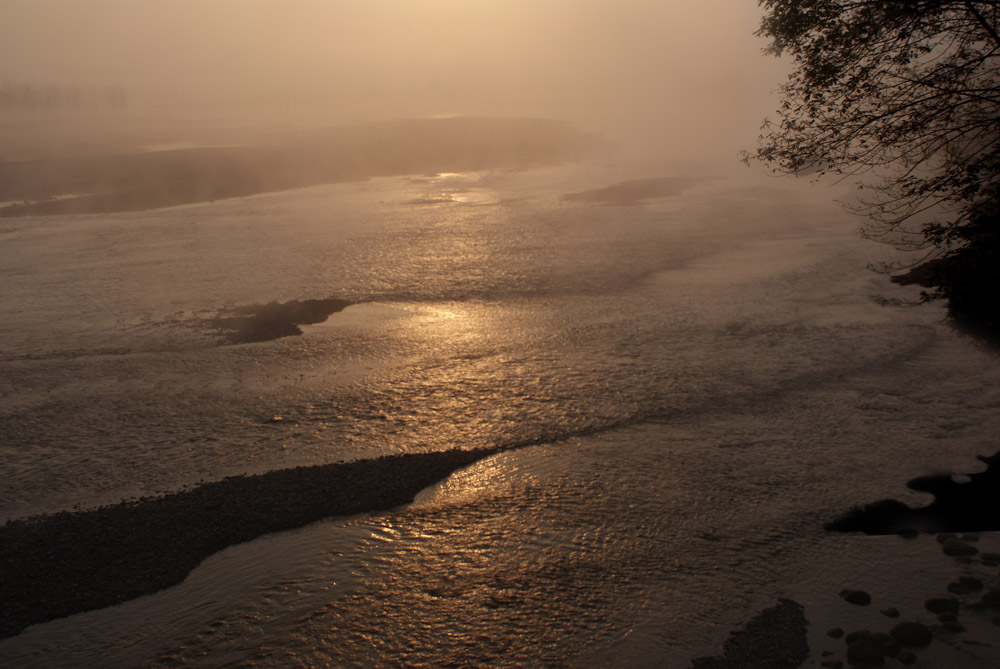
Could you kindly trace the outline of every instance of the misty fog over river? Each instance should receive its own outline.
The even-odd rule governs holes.
[[[1000,383],[996,352],[950,328],[941,305],[898,306],[919,297],[919,288],[895,286],[868,266],[898,257],[892,248],[864,240],[836,198],[849,199],[855,184],[774,178],[739,164],[739,150],[752,147],[788,64],[760,56],[757,3],[728,0],[362,1],[175,0],[167,3],[0,0],[0,524],[1,537],[56,519],[78,529],[98,506],[129,510],[126,537],[157,534],[161,527],[142,511],[191,491],[249,489],[277,471],[293,482],[338,463],[374,462],[376,497],[396,500],[386,488],[423,478],[390,456],[475,450],[473,463],[427,479],[413,501],[251,532],[162,587],[131,590],[114,606],[73,599],[93,581],[67,558],[95,548],[94,539],[0,567],[42,579],[60,563],[55,604],[1,580],[0,624],[0,665],[13,667],[258,666],[479,666],[682,667],[719,652],[729,633],[781,599],[799,601],[808,621],[809,667],[845,649],[826,629],[884,628],[886,605],[933,625],[921,602],[956,575],[986,579],[981,562],[960,565],[941,553],[935,538],[831,534],[822,525],[854,506],[889,497],[920,506],[931,497],[905,488],[906,480],[936,472],[975,473],[1000,446]],[[294,506],[272,491],[208,503],[159,540],[161,567],[201,535],[222,534],[221,507]],[[1000,648],[939,639],[919,656],[926,666],[997,667]],[[875,606],[855,607],[837,595],[845,587],[870,592]],[[992,639],[996,627],[971,615],[962,618],[977,639]],[[980,550],[1000,552],[1000,535],[983,533]],[[100,545],[123,563],[134,546]]]

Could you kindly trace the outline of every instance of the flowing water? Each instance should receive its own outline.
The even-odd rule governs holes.
[[[676,174],[669,166],[589,166],[377,179],[141,213],[7,220],[0,224],[0,455],[0,514],[7,519],[176,490],[226,476],[394,453],[501,445],[524,446],[480,461],[394,511],[330,520],[228,549],[206,560],[182,585],[117,607],[38,625],[0,644],[0,656],[10,666],[283,666],[470,665],[679,666],[716,648],[729,630],[780,596],[808,601],[814,647],[823,641],[819,624],[838,615],[837,587],[865,587],[897,604],[915,599],[949,570],[927,541],[826,535],[821,524],[852,505],[891,496],[916,504],[926,500],[902,487],[907,478],[939,470],[975,471],[975,456],[1000,450],[1000,381],[996,355],[948,329],[937,305],[911,309],[880,306],[871,296],[896,290],[865,266],[889,252],[862,239],[828,193],[798,182],[703,176],[678,193],[623,207],[561,197],[629,179]],[[296,337],[239,345],[220,344],[209,323],[221,309],[258,303],[333,297],[354,303]],[[888,570],[901,563],[911,570],[902,589],[890,587]]]

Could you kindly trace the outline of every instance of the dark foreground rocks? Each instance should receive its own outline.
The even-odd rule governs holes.
[[[459,469],[493,453],[495,448],[386,456],[378,459],[274,471],[263,475],[233,477],[178,493],[79,512],[67,512],[7,522],[0,530],[0,639],[15,635],[30,625],[120,603],[180,583],[204,558],[231,545],[245,542],[267,533],[297,528],[328,517],[387,509],[410,502],[418,492]]]
[[[990,457],[979,457],[987,466],[986,471],[969,475],[969,482],[957,482],[948,474],[920,477],[906,483],[910,489],[934,494],[935,500],[930,505],[914,509],[896,500],[881,500],[853,510],[825,526],[827,530],[843,532],[862,532],[873,535],[886,534],[904,534],[918,532],[967,532],[1000,530],[1000,452]],[[948,548],[954,554],[974,555],[978,550],[958,541],[953,541]]]
[[[751,620],[741,629],[732,633],[724,644],[722,656],[707,657],[695,659],[692,664],[693,669],[792,669],[800,666],[810,657],[807,636],[807,623],[803,607],[793,600],[783,599],[780,603],[763,611]]]

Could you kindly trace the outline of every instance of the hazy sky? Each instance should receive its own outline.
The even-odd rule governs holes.
[[[123,85],[129,92],[130,112],[290,123],[327,123],[375,118],[458,114],[538,116],[569,119],[586,129],[618,134],[622,128],[656,145],[689,152],[700,146],[728,154],[754,142],[761,119],[774,105],[773,91],[784,78],[784,65],[759,53],[764,43],[753,35],[761,16],[755,0],[0,0],[0,80],[66,84]]]

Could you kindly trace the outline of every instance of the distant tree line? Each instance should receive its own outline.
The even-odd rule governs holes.
[[[101,109],[120,110],[125,108],[127,101],[126,91],[122,86],[116,85],[65,85],[5,80],[0,85],[0,109],[9,110],[72,110]]]

